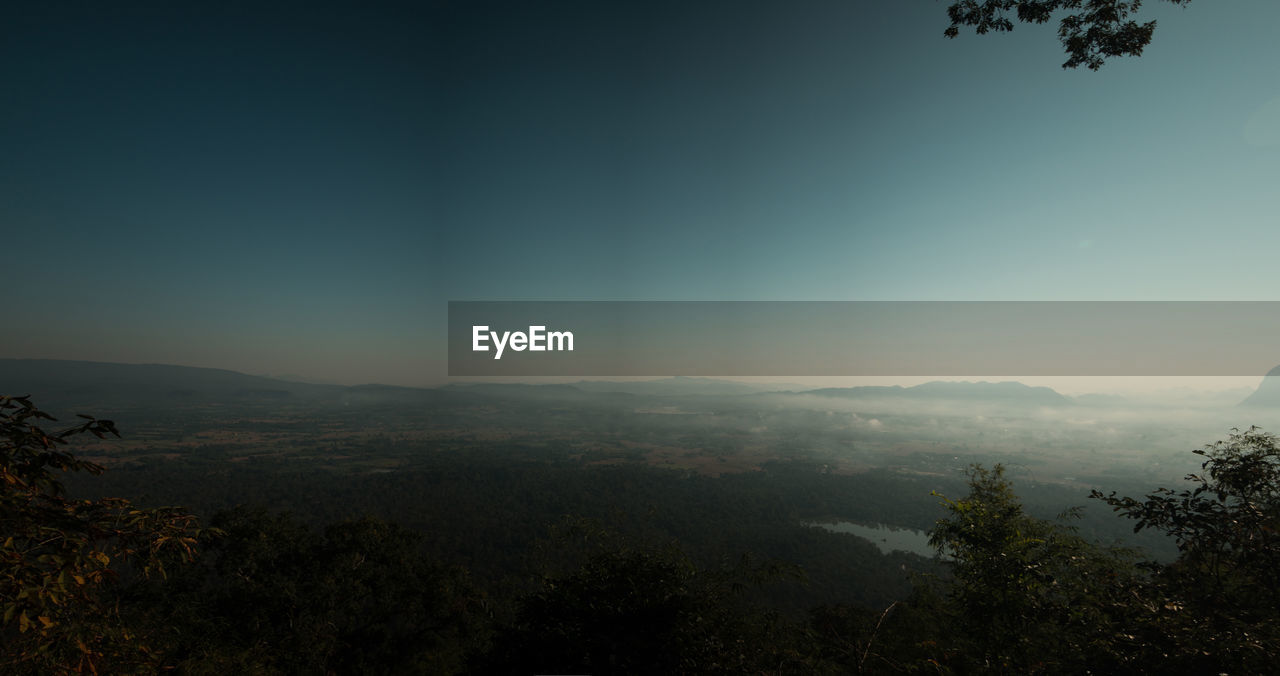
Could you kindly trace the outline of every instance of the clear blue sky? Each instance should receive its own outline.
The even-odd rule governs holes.
[[[1143,57],[1110,62],[1099,72],[1065,71],[1053,26],[1020,27],[1011,35],[944,37],[946,2],[890,0],[547,2],[443,2],[332,9],[277,3],[138,4],[36,3],[6,10],[0,24],[0,261],[6,280],[0,356],[178,363],[351,382],[434,383],[443,378],[445,302],[452,299],[963,300],[1280,300],[1280,40],[1280,4],[1273,0],[1197,1],[1185,9],[1147,3],[1160,28]]]

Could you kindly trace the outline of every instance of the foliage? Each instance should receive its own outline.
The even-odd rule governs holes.
[[[240,508],[216,515],[212,523],[225,533],[210,545],[198,565],[142,592],[134,602],[149,610],[155,622],[176,627],[167,650],[187,673],[351,673],[446,674],[461,671],[469,653],[484,645],[487,601],[475,591],[464,571],[438,565],[421,552],[421,535],[384,521],[368,518],[333,524],[317,535],[286,514],[271,514],[260,509]]]
[[[64,497],[57,471],[103,472],[100,466],[74,457],[63,449],[73,436],[88,433],[100,438],[119,434],[111,421],[82,416],[86,421],[56,434],[44,431],[37,423],[55,419],[35,407],[28,397],[0,397],[0,533],[5,538],[0,548],[0,600],[3,604],[3,623],[0,628],[0,670],[8,672],[52,673],[71,671],[134,671],[153,667],[156,659],[146,636],[124,624],[109,594],[122,573],[164,576],[167,564],[192,560],[200,533],[195,517],[178,508],[137,509],[124,499],[70,500]]]
[[[961,661],[971,667],[1025,673],[1059,673],[1113,660],[1115,651],[1124,649],[1116,642],[1116,622],[1124,613],[1124,606],[1114,603],[1138,582],[1129,551],[1097,546],[1078,536],[1072,527],[1027,516],[999,464],[991,471],[975,465],[970,471],[970,494],[959,500],[943,499],[949,516],[940,520],[931,534],[931,543],[952,562],[953,575],[946,612],[954,616],[955,630],[949,638]]]
[[[953,577],[937,587],[945,593],[940,603],[913,603],[915,611],[938,622],[933,629],[912,628],[916,642],[903,641],[900,625],[888,624],[888,635],[875,650],[888,664],[1016,673],[1261,673],[1271,671],[1280,653],[1280,450],[1275,436],[1252,427],[1195,452],[1205,457],[1200,473],[1187,475],[1192,487],[1178,491],[1160,488],[1141,499],[1092,493],[1116,511],[1136,521],[1135,530],[1152,529],[1174,538],[1180,553],[1175,562],[1133,564],[1133,553],[1089,543],[1065,525],[1026,516],[1001,467],[970,470],[970,494],[959,500],[944,500],[948,514],[931,533],[934,546],[951,560]],[[932,644],[942,650],[921,651]]]
[[[1244,673],[1271,670],[1280,654],[1280,517],[1280,453],[1276,437],[1253,426],[1244,432],[1234,428],[1228,438],[1193,452],[1205,456],[1200,473],[1186,476],[1194,487],[1178,491],[1161,487],[1141,500],[1096,492],[1092,495],[1136,522],[1134,530],[1156,529],[1174,537],[1181,554],[1175,564],[1156,568],[1158,574],[1138,606],[1148,628],[1142,642],[1179,670],[1227,670]]]
[[[970,26],[980,35],[991,31],[1006,32],[1013,30],[1015,22],[1042,24],[1061,14],[1058,32],[1059,38],[1069,57],[1062,68],[1076,68],[1083,65],[1096,72],[1107,58],[1120,56],[1139,56],[1152,39],[1156,26],[1155,20],[1140,23],[1132,18],[1141,7],[1143,0],[956,0],[947,8],[951,24],[944,33],[951,38],[958,36],[961,26]],[[1164,0],[1176,5],[1187,5],[1191,0]]]
[[[587,520],[573,520],[557,540],[571,548],[570,537],[585,540],[590,551],[577,569],[564,573],[547,572],[536,590],[521,600],[515,618],[494,643],[498,649],[483,666],[482,672],[527,673],[667,674],[672,673],[761,673],[800,657],[787,649],[790,643],[778,618],[744,601],[742,592],[789,573],[779,564],[756,564],[747,556],[731,566],[700,568],[677,546],[633,546]]]

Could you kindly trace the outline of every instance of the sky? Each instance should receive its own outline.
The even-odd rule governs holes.
[[[1011,34],[944,38],[946,3],[929,0],[741,0],[737,2],[472,2],[402,4],[176,3],[32,3],[7,9],[0,23],[0,262],[6,281],[0,356],[185,364],[347,383],[435,384],[445,380],[445,304],[451,300],[1279,300],[1280,190],[1279,4],[1271,0],[1147,4],[1159,29],[1142,57],[1110,61],[1100,72],[1065,70],[1053,26],[1020,26]]]

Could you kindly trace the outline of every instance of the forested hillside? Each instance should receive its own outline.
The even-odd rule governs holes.
[[[1066,521],[1039,518],[1027,512],[1002,467],[972,467],[963,483],[890,472],[842,475],[802,462],[768,462],[761,470],[718,477],[638,466],[561,467],[539,459],[473,456],[465,467],[443,460],[407,473],[298,473],[285,467],[194,471],[173,464],[160,474],[122,467],[110,472],[73,454],[78,438],[116,436],[114,423],[90,418],[62,432],[26,398],[3,398],[3,411],[4,665],[7,673],[148,673],[175,668],[184,673],[865,673],[998,671],[1016,673],[1265,671],[1278,655],[1276,565],[1280,563],[1280,451],[1271,435],[1251,429],[1200,450],[1204,465],[1183,490],[1160,489],[1137,499],[1097,493],[1092,508],[1114,509],[1135,527],[1174,538],[1177,558],[1154,562],[1141,552],[1097,543]],[[927,525],[941,559],[881,553],[869,542],[804,525],[809,521],[836,518]],[[901,505],[897,492],[918,495],[919,512],[876,513],[875,505]],[[62,493],[63,481],[75,478],[72,498]],[[130,485],[130,474],[157,482]]]

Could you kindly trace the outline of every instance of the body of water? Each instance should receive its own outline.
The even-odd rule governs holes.
[[[835,532],[856,535],[872,542],[883,552],[904,551],[931,558],[935,555],[935,550],[928,544],[929,536],[925,533],[915,529],[891,527],[883,524],[867,525],[843,521],[831,523],[811,523],[807,524]]]

